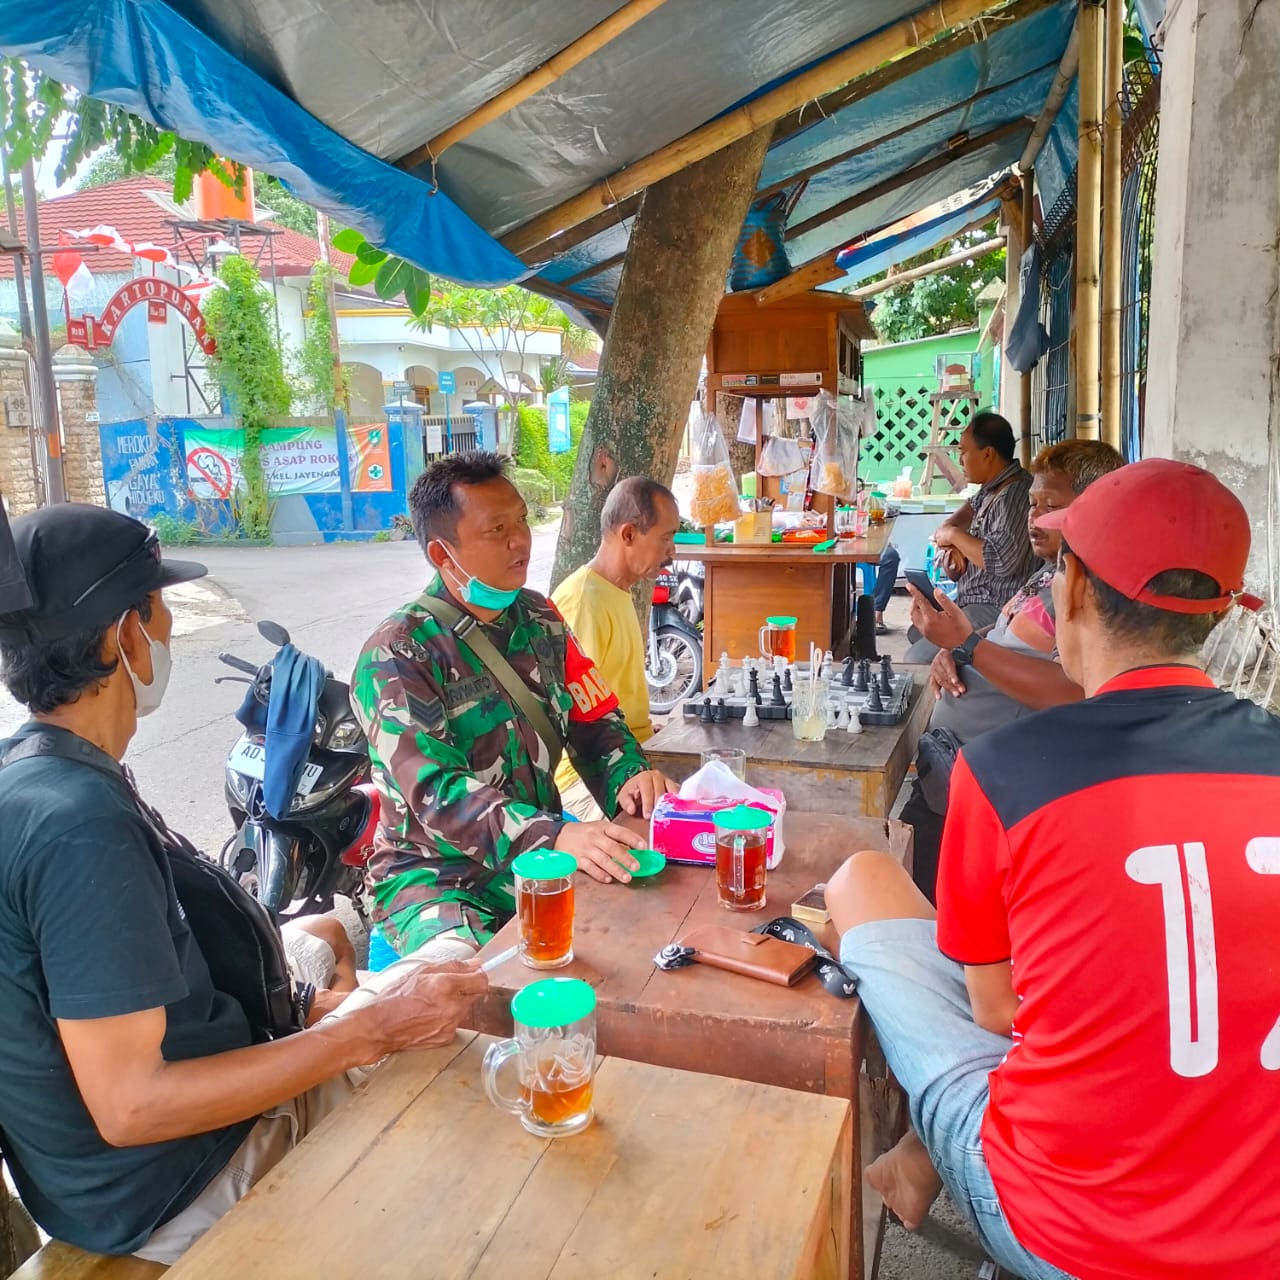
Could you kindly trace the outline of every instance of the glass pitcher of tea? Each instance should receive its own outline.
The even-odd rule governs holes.
[[[759,630],[759,644],[762,656],[769,658],[782,656],[789,663],[794,662],[796,653],[796,636],[797,618],[792,616],[774,616],[766,618],[766,625]]]
[[[766,845],[768,831],[773,821],[772,815],[761,809],[745,805],[738,805],[718,812],[713,819],[716,853],[716,877],[718,902],[725,909],[739,911],[754,911],[765,907]]]
[[[578,863],[572,855],[557,850],[540,850],[522,854],[512,862],[518,921],[518,952],[522,962],[530,968],[551,969],[566,966],[573,958],[574,895],[573,876]]]
[[[524,1127],[535,1135],[551,1138],[576,1133],[587,1127],[593,1116],[593,1083],[596,1061],[595,992],[588,984],[577,979],[555,978],[533,982],[515,995],[511,1004],[515,1036],[492,1044],[485,1054],[481,1073],[487,1096],[496,1106],[519,1116]],[[516,1069],[515,1083],[502,1068],[514,1058]],[[503,1091],[499,1081],[518,1084],[516,1091]]]

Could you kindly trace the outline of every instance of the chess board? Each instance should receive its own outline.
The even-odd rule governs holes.
[[[856,711],[863,726],[896,725],[907,713],[914,682],[912,674],[894,671],[889,678],[889,691],[886,695],[881,685],[881,709],[869,710],[870,690],[860,691],[856,688],[857,667],[852,668],[850,685],[843,684],[845,667],[837,663],[829,687],[829,700],[839,698],[848,709]],[[712,689],[686,701],[681,708],[685,719],[699,719],[706,723],[723,723],[730,720],[741,720],[745,714],[749,697],[742,693],[718,694],[713,681]],[[773,701],[772,672],[759,678],[761,700],[756,709],[759,720],[790,720],[792,691],[781,688],[781,705]],[[881,679],[881,667],[873,663],[869,679]],[[799,663],[793,669],[797,674],[807,676],[808,663]]]

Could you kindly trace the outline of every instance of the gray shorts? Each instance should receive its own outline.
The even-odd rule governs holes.
[[[942,955],[937,946],[935,922],[921,918],[869,922],[848,931],[841,940],[840,959],[857,976],[860,994],[895,1077],[909,1096],[912,1123],[961,1213],[967,1218],[992,1258],[1024,1280],[1070,1280],[1066,1273],[1029,1253],[1014,1236],[1003,1213],[982,1149],[981,1127],[989,1099],[989,1076],[1007,1054],[1012,1040],[977,1027],[973,1019],[962,967]]]

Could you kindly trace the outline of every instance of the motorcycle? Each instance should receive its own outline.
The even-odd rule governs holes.
[[[332,910],[335,893],[350,897],[361,918],[365,917],[362,871],[372,851],[380,804],[372,783],[367,739],[351,708],[348,685],[327,671],[317,707],[311,744],[286,816],[271,816],[265,805],[266,745],[263,734],[245,730],[230,750],[225,767],[225,799],[236,829],[221,852],[219,863],[281,920]],[[258,667],[225,651],[217,656],[222,663],[242,673],[258,704],[266,708],[270,704],[274,659]],[[266,620],[257,626],[261,636],[279,649],[291,642],[286,629]],[[217,682],[240,681],[241,677],[218,677]]]
[[[679,602],[692,600],[692,591],[686,588],[682,593],[682,575],[673,567],[659,575],[655,582],[651,607],[645,669],[651,709],[656,713],[667,713],[702,688],[703,661],[702,638],[697,626],[689,620]],[[699,588],[697,604],[699,617],[701,612],[701,592]]]
[[[704,607],[703,603],[705,579],[705,570],[701,562],[690,560],[677,560],[672,563],[673,584],[671,590],[671,600],[689,624],[700,631],[703,621]]]

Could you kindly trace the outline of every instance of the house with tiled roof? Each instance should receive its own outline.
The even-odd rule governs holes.
[[[249,206],[249,220],[231,224],[199,221],[197,206],[175,203],[169,182],[144,174],[41,201],[38,211],[41,243],[45,251],[47,304],[57,346],[68,319],[99,315],[117,290],[132,280],[151,275],[189,286],[191,269],[215,270],[219,254],[237,249],[254,262],[275,296],[281,338],[286,350],[301,347],[309,276],[322,254],[315,238],[275,224],[270,208]],[[560,355],[559,333],[531,333],[524,370],[514,369],[512,357],[477,349],[477,336],[435,326],[427,332],[410,327],[408,309],[384,302],[370,289],[355,289],[342,279],[336,297],[341,359],[350,376],[353,420],[375,420],[395,394],[404,395],[438,413],[445,408],[438,389],[440,372],[454,372],[456,407],[468,400],[537,391],[540,366]],[[137,306],[124,315],[108,346],[97,348],[99,412],[103,423],[159,415],[206,415],[219,411],[209,398],[203,357],[189,327],[175,310]],[[68,295],[50,268],[51,251],[73,234],[96,228],[114,228],[123,243],[164,247],[179,266],[178,271],[110,246],[74,242],[92,279],[78,278]],[[0,316],[17,320],[18,308],[12,261],[0,255]],[[334,250],[330,258],[343,278],[352,259]]]

